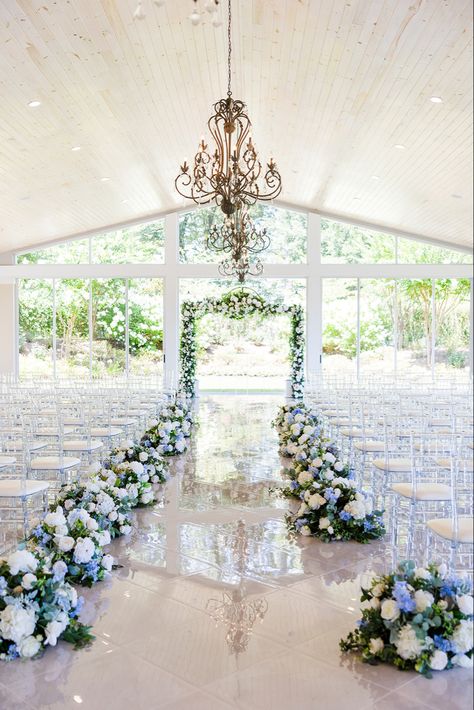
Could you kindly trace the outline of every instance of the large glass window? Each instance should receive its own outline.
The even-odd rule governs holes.
[[[265,229],[270,239],[270,247],[258,257],[265,263],[304,263],[306,259],[307,235],[307,213],[299,212],[266,205],[255,205],[250,210],[250,214],[257,229],[261,230]],[[179,237],[180,261],[186,263],[218,263],[224,256],[207,248],[206,243],[207,236],[214,225],[222,223],[221,212],[214,207],[205,207],[180,215],[179,222]]]
[[[321,218],[321,263],[394,263],[396,254],[396,238],[391,235],[370,230],[346,223]]]
[[[91,263],[162,263],[164,259],[164,220],[160,220],[138,225],[107,233],[91,238]]]
[[[91,283],[92,305],[92,356],[91,360],[93,377],[98,377],[106,375],[119,375],[124,373],[126,365],[126,284],[124,279],[95,279]]]
[[[89,324],[89,280],[81,279],[57,279],[55,283],[56,325],[56,373],[57,377],[74,378],[89,376],[90,361]]]
[[[89,262],[89,239],[79,239],[58,244],[47,248],[18,255],[17,259],[17,263],[22,264],[33,263],[44,264],[48,263],[65,264],[80,264]]]
[[[395,281],[388,279],[359,279],[360,290],[359,345],[360,355],[359,374],[363,376],[373,375],[393,375],[395,368],[394,337],[394,318],[396,310],[396,298]]]
[[[322,323],[323,371],[328,374],[338,374],[355,376],[356,372],[357,356],[357,279],[325,278],[323,282],[322,295]]]
[[[53,328],[54,324],[53,305],[53,280],[20,279],[18,286],[19,316],[19,370],[20,376],[42,376],[51,377],[53,370]]]
[[[160,375],[163,371],[163,280],[157,278],[129,280],[128,298],[129,334],[129,365],[130,373],[136,375]]]
[[[437,375],[451,375],[456,372],[461,372],[467,370],[470,364],[470,355],[469,351],[470,339],[470,281],[466,279],[436,279],[435,285],[436,343],[435,371]]]
[[[417,263],[424,264],[473,264],[472,252],[468,253],[439,247],[418,241],[399,237],[398,240],[398,263],[407,264],[413,264]]]

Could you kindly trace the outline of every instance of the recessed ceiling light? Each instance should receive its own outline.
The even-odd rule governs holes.
[[[380,179],[381,178],[377,175],[373,175],[372,174],[371,179],[375,181],[379,181]]]
[[[111,180],[111,178],[109,177],[102,177],[101,180],[102,182],[106,182]]]
[[[353,200],[355,201],[359,201],[362,199],[359,197],[354,197]]]
[[[81,146],[75,146],[70,149],[74,152],[80,151],[81,150]]]
[[[128,203],[128,199],[123,199],[122,198],[121,203]]]
[[[39,100],[33,100],[28,103],[28,106],[32,108],[38,107],[42,104],[41,103]]]
[[[406,150],[406,146],[402,144],[395,144],[394,147],[395,148],[399,150]]]
[[[437,96],[431,96],[430,99],[431,102],[436,104],[440,104],[443,103],[443,99],[441,97]]]
[[[457,199],[462,199],[462,195],[457,193],[453,193],[451,196],[452,198]]]

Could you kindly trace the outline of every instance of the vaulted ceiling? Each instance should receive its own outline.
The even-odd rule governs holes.
[[[253,136],[262,156],[274,155],[284,180],[284,201],[460,245],[472,244],[472,0],[234,0],[234,97],[245,99],[253,125]],[[168,0],[162,8],[143,0],[146,19],[134,22],[135,0],[4,0],[0,5],[0,251],[16,249],[185,206],[173,188],[180,161],[193,156],[215,101],[225,95],[226,62],[225,29],[207,22],[194,28],[187,18],[193,7],[191,0]],[[433,103],[430,97],[440,97],[443,103]]]

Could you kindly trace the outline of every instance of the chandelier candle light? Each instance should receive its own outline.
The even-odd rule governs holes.
[[[264,269],[258,259],[250,261],[250,257],[267,249],[270,242],[265,230],[258,231],[251,221],[248,209],[258,201],[268,201],[277,197],[282,190],[281,177],[274,161],[271,157],[264,169],[251,137],[251,125],[244,102],[233,98],[231,89],[232,31],[231,0],[228,0],[228,95],[214,104],[214,113],[208,121],[208,127],[216,146],[213,153],[209,152],[208,146],[203,138],[195,155],[193,168],[185,161],[180,167],[180,173],[174,183],[180,195],[200,205],[215,203],[225,216],[222,224],[213,226],[206,242],[209,248],[229,254],[228,258],[220,264],[219,269],[224,276],[235,275],[241,283],[247,275],[260,275]]]

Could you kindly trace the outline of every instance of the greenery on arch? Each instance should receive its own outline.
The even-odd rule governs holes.
[[[291,319],[291,331],[289,340],[291,360],[291,372],[290,376],[293,399],[302,399],[304,386],[304,316],[302,307],[298,305],[286,305],[280,302],[269,302],[250,290],[244,288],[236,291],[232,291],[219,298],[207,298],[197,301],[184,301],[182,305],[182,326],[180,355],[181,367],[181,385],[187,396],[195,396],[196,360],[196,329],[197,321],[205,315],[210,313],[224,315],[234,319],[240,319],[256,313],[265,316],[288,314]]]

